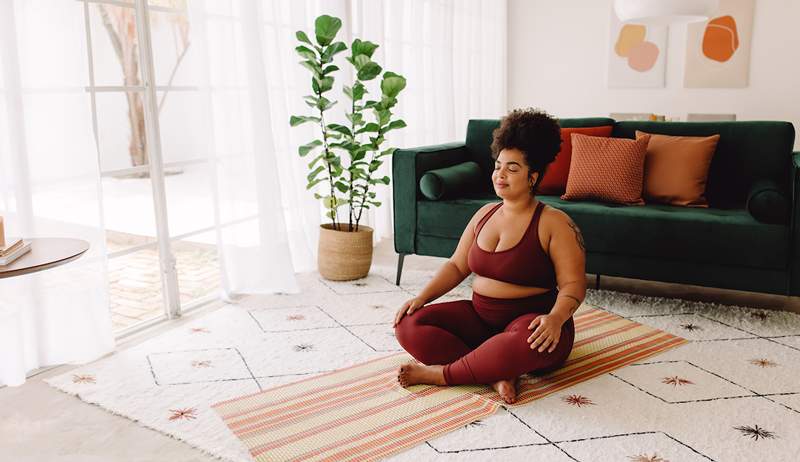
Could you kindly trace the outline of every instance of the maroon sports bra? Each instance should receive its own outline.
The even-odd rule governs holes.
[[[539,240],[538,227],[544,204],[539,202],[527,229],[518,243],[509,249],[492,252],[481,249],[477,243],[477,237],[487,221],[504,203],[501,202],[494,207],[480,220],[476,226],[475,238],[468,254],[468,266],[475,274],[497,280],[524,286],[547,288],[556,288],[555,270],[551,260],[542,248]]]

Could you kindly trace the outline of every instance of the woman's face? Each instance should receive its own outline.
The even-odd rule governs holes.
[[[492,174],[492,180],[495,192],[500,198],[513,198],[525,196],[530,194],[531,184],[537,180],[538,172],[531,172],[525,160],[523,152],[515,148],[508,148],[500,151],[495,161],[494,170]]]

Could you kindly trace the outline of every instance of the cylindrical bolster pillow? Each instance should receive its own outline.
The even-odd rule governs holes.
[[[753,218],[762,223],[775,224],[788,224],[789,218],[790,201],[773,180],[757,180],[750,189],[748,194],[746,208]]]
[[[419,184],[422,194],[427,198],[431,200],[436,200],[461,197],[468,195],[479,189],[483,174],[479,165],[473,161],[469,161],[448,167],[428,171],[421,178]]]

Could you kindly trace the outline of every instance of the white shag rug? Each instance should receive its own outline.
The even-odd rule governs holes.
[[[405,461],[601,461],[668,462],[701,461],[797,461],[800,449],[800,314],[589,290],[586,303],[688,339],[690,343],[582,383],[513,410],[503,407],[491,417],[432,440],[386,460]],[[110,357],[47,380],[51,386],[185,442],[220,459],[239,462],[253,460],[245,448],[210,407],[214,403],[401,351],[390,324],[401,303],[417,293],[433,273],[404,270],[402,287],[394,286],[394,268],[374,267],[366,279],[339,283],[322,280],[316,272],[298,275],[302,293],[253,297],[238,305],[230,305]],[[469,298],[471,278],[437,301]]]

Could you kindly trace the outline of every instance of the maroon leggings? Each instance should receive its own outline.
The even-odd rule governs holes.
[[[527,328],[533,320],[540,315],[549,313],[555,302],[558,291],[554,290],[547,293],[530,297],[514,299],[503,299],[484,296],[473,292],[472,300],[461,300],[427,305],[410,315],[404,315],[395,328],[396,337],[403,348],[415,358],[426,365],[444,365],[444,375],[447,385],[474,384],[488,384],[501,380],[512,380],[525,373],[543,373],[556,369],[564,363],[572,350],[575,331],[572,316],[563,324],[556,348],[551,352],[531,349],[527,339],[534,331]]]

